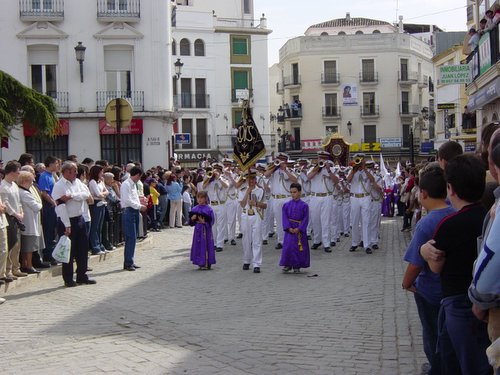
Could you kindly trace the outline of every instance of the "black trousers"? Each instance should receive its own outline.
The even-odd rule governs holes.
[[[71,251],[69,263],[62,263],[62,274],[64,282],[67,283],[73,281],[73,275],[74,271],[73,262],[76,261],[76,267],[77,265],[76,274],[76,282],[84,282],[89,278],[86,274],[88,265],[88,237],[84,219],[81,215],[77,217],[70,218],[71,228],[71,233],[70,237],[71,243]],[[58,218],[58,232],[59,236],[64,235],[65,229],[65,225]]]

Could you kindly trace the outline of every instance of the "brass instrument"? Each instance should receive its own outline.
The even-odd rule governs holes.
[[[277,159],[276,159],[273,164],[274,164],[274,167],[279,167],[281,165],[282,161]]]
[[[252,206],[249,205],[248,214],[249,215],[251,216],[255,214],[255,212]],[[255,199],[255,195],[254,194],[250,194],[250,198],[249,199],[253,201],[257,200]]]
[[[211,179],[213,176],[213,171],[209,171],[206,173],[206,177],[209,179]]]
[[[363,157],[356,157],[354,160],[354,165],[360,165],[363,161]]]
[[[321,168],[325,167],[326,163],[325,161],[321,160],[320,160],[317,165],[319,167],[317,168]]]

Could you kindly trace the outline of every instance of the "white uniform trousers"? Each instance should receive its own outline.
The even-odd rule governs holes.
[[[366,196],[361,198],[351,197],[351,209],[352,231],[352,246],[359,246],[360,241],[363,240],[363,244],[365,248],[369,247],[369,242],[368,229],[370,211],[371,199],[369,196]]]
[[[237,208],[240,206],[237,199],[228,198],[225,203],[226,223],[227,221],[226,232],[223,238],[230,241],[235,239],[236,225]]]
[[[340,233],[342,230],[342,221],[341,217],[342,213],[342,202],[341,198],[332,198],[331,220],[330,231],[330,237],[332,242],[335,242],[340,237]]]
[[[242,233],[241,224],[241,220],[242,210],[241,206],[238,201],[236,212],[236,220],[238,228],[238,230],[240,234]]]
[[[381,199],[378,201],[372,201],[370,207],[369,231],[369,246],[378,245],[380,231],[381,215],[382,200]]]
[[[341,212],[342,221],[342,225],[341,230],[344,234],[349,233],[350,233],[351,224],[350,217],[350,210],[351,212],[350,203],[350,198],[348,199],[344,199],[343,198],[341,207],[342,213]]]
[[[267,240],[270,233],[274,232],[274,212],[272,208],[272,200],[268,200],[270,201],[267,201],[267,207],[264,212],[264,219],[262,222],[262,240]]]
[[[312,221],[313,239],[313,243],[316,244],[322,243],[324,247],[330,247],[330,221],[332,202],[332,197],[330,196],[321,197],[315,196],[311,196],[309,207],[310,207],[310,221]]]
[[[241,228],[243,235],[242,241],[243,249],[243,264],[251,264],[255,267],[261,267],[262,261],[262,244],[261,237],[262,221],[257,213],[251,217],[242,212],[241,223]]]
[[[224,238],[225,228],[227,224],[226,221],[225,204],[220,204],[218,205],[211,206],[214,212],[215,218],[215,225],[212,226],[213,232],[213,236],[215,243],[215,247],[222,248],[224,244]]]
[[[310,200],[311,198],[310,194],[306,194],[304,197],[304,195],[300,198],[306,203],[307,203],[310,208]],[[306,232],[308,236],[310,236],[312,232],[312,224],[311,220],[309,220]]]
[[[276,237],[277,243],[283,244],[284,237],[284,233],[282,223],[282,208],[284,204],[290,200],[290,198],[280,198],[278,199],[272,198],[272,206],[274,215],[276,222],[276,230],[277,234]]]

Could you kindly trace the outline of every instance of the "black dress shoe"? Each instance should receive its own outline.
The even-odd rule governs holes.
[[[238,239],[241,239],[243,236],[242,232],[241,234],[240,232],[237,236]]]
[[[349,237],[349,233],[345,233],[344,236],[345,237]]]
[[[130,271],[134,271],[137,269],[132,265],[130,266],[126,266],[125,265],[124,270]]]
[[[311,248],[314,249],[318,249],[321,245],[321,243],[316,243],[314,244],[313,244]]]
[[[243,264],[243,265],[242,269],[245,270],[249,270],[250,266],[250,264]]]
[[[43,262],[39,263],[34,263],[33,266],[38,269],[41,269],[50,268],[50,263],[46,262]]]
[[[262,244],[264,245],[268,245],[268,240],[263,240]]]
[[[4,280],[0,280],[0,285],[4,285],[5,283],[5,281]]]
[[[330,253],[333,251],[329,248],[331,247],[325,247],[324,250],[325,252]]]
[[[15,280],[11,277],[7,276],[6,277],[0,278],[0,280],[4,281],[5,283],[9,283],[14,281]]]
[[[272,233],[269,233],[268,237],[271,238],[273,237],[275,233],[274,232],[270,232]]]
[[[366,254],[372,254],[372,249],[368,247],[367,249],[366,247],[366,251],[365,249]]]
[[[228,243],[229,240],[225,239],[227,240],[224,240],[224,244]]]
[[[80,285],[91,285],[96,284],[96,280],[92,279],[86,279],[88,280],[78,281],[78,279],[76,283]]]
[[[335,247],[336,246],[336,242],[334,241],[333,240],[330,244],[330,247]]]
[[[233,238],[230,243],[231,243],[231,245],[235,246],[236,244],[236,242]]]
[[[51,266],[57,266],[58,264],[59,263],[55,260],[51,260],[50,263]]]
[[[280,243],[278,243],[275,247],[275,249],[279,249],[278,250],[283,248],[283,245]]]
[[[290,271],[291,271],[292,267],[286,266],[281,270],[284,270],[282,271],[286,273]]]
[[[136,269],[142,268],[141,267],[135,264],[133,264],[133,267]]]
[[[354,252],[357,248],[357,246],[350,246],[352,247],[348,250],[351,252]]]
[[[375,250],[378,250],[379,248],[377,244],[376,244],[371,247]]]
[[[21,268],[21,271],[29,274],[37,274],[41,272],[41,271],[36,270],[36,269],[32,267],[30,268]]]
[[[215,251],[218,252],[222,252],[223,250],[223,248],[221,247],[216,247]]]
[[[74,281],[69,281],[71,282],[65,282],[64,285],[66,287],[76,287],[77,285],[78,284]]]
[[[260,273],[260,267],[254,267],[253,269],[253,273]]]

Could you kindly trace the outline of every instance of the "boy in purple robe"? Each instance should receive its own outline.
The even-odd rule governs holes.
[[[308,268],[310,265],[310,254],[307,236],[307,228],[309,220],[309,208],[307,204],[300,199],[301,195],[301,185],[297,183],[291,183],[290,190],[292,200],[284,204],[282,210],[282,219],[284,234],[284,242],[279,265],[284,267],[282,271],[287,272],[293,269],[294,273],[299,273],[301,268]]]
[[[211,270],[211,265],[216,263],[215,256],[214,239],[213,241],[212,226],[215,221],[213,210],[207,203],[207,194],[204,190],[197,193],[197,199],[198,205],[191,210],[189,214],[189,224],[195,227],[194,229],[192,245],[190,259],[194,265],[198,265],[200,270]]]

